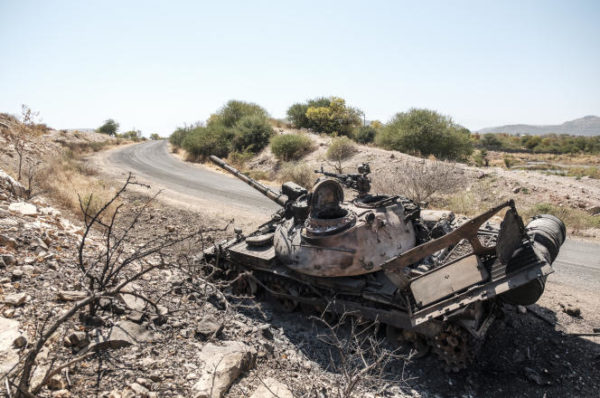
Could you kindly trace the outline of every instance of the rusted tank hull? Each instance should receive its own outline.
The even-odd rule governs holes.
[[[346,229],[334,234],[310,235],[304,226],[295,225],[293,220],[289,220],[277,227],[274,238],[275,251],[280,262],[296,272],[313,276],[332,277],[354,276],[379,271],[386,260],[414,247],[416,242],[415,232],[411,221],[404,221],[406,214],[401,204],[394,203],[380,208],[366,209],[351,205],[345,207],[352,216]]]

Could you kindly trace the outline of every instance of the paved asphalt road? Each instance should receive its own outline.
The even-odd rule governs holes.
[[[108,157],[108,161],[114,166],[127,171],[131,171],[174,191],[191,197],[217,201],[252,211],[264,213],[276,210],[278,206],[262,195],[241,181],[205,168],[186,163],[168,153],[168,147],[166,141],[152,141],[116,150]],[[584,241],[568,239],[562,247],[555,264],[556,275],[561,282],[573,286],[580,286],[594,290],[600,283],[600,244]]]
[[[190,196],[190,201],[194,198],[204,199],[228,204],[251,211],[256,210],[262,213],[271,213],[280,207],[237,178],[224,175],[203,167],[189,164],[182,161],[169,153],[167,141],[159,140],[125,147],[112,152],[107,159],[111,164],[125,171],[130,171],[139,176],[157,183],[161,186],[182,194]]]

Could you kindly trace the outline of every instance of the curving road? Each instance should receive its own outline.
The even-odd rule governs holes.
[[[235,210],[239,213],[257,216],[263,220],[265,216],[278,209],[277,205],[241,181],[231,176],[211,170],[205,167],[184,162],[169,153],[167,141],[151,141],[114,150],[108,154],[106,161],[111,167],[115,167],[122,171],[130,171],[156,185],[167,188],[170,195],[179,195],[184,199],[179,201],[191,205],[196,201],[200,201],[205,209],[207,206],[218,209],[217,214],[226,217]],[[556,277],[564,284],[597,291],[600,285],[600,245],[592,242],[568,239],[562,247],[559,255],[555,262]]]
[[[189,196],[188,200],[204,200],[225,205],[230,205],[251,211],[270,214],[280,207],[243,182],[233,177],[211,170],[200,165],[195,165],[184,162],[169,153],[167,142],[163,140],[147,142],[118,149],[111,152],[107,159],[111,165],[123,170],[134,172],[136,176],[147,179],[164,188]]]

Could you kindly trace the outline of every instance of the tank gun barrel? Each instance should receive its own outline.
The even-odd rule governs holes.
[[[279,205],[284,206],[287,200],[286,196],[269,188],[255,180],[245,175],[241,172],[235,168],[231,166],[221,159],[211,154],[210,158],[215,164],[231,173],[241,180],[260,192],[273,201]]]

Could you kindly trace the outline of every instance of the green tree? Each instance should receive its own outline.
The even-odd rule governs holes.
[[[304,103],[298,103],[294,104],[288,109],[287,114],[289,120],[293,127],[298,128],[312,128],[310,120],[306,117],[306,113],[309,107],[329,107],[331,102],[331,98],[321,97],[316,97],[318,98],[311,99]]]
[[[363,126],[359,128],[356,134],[355,138],[357,142],[364,144],[370,143],[374,141],[377,131],[377,129],[371,125],[367,126]]]
[[[256,116],[268,119],[269,116],[266,110],[256,104],[237,100],[230,100],[226,105],[221,108],[218,112],[210,117],[207,125],[214,124],[223,124],[225,127],[230,128],[234,127],[241,119],[247,116]]]
[[[336,134],[348,136],[353,136],[354,132],[362,123],[359,110],[347,106],[344,99],[336,97],[331,97],[330,102],[328,106],[309,106],[306,112],[306,116],[309,122],[309,128],[319,133],[332,134]]]
[[[376,137],[377,145],[390,149],[426,156],[433,155],[441,159],[464,160],[472,153],[473,149],[469,130],[456,125],[450,118],[432,110],[414,108],[406,112],[397,114],[383,129]]]
[[[153,140],[160,140],[161,138],[159,134],[157,133],[153,133],[150,135],[150,139]]]
[[[233,133],[231,130],[219,125],[212,125],[205,127],[197,127],[191,130],[183,139],[182,146],[188,153],[193,160],[201,160],[211,155],[222,157],[226,157],[230,151],[230,143],[233,138]]]
[[[119,124],[115,121],[112,119],[107,119],[102,126],[100,126],[97,130],[97,132],[111,136],[115,136],[119,128]]]
[[[243,152],[248,151],[253,153],[257,153],[267,146],[271,137],[274,133],[274,131],[266,117],[256,114],[244,116],[236,123],[234,129],[234,137],[232,143],[232,149],[239,152]]]

